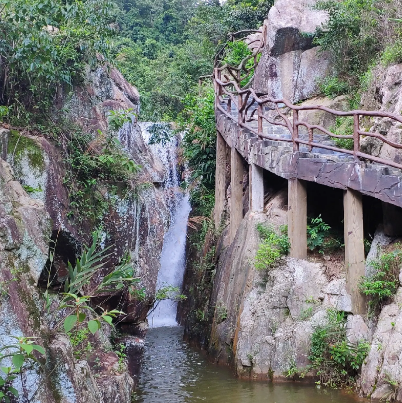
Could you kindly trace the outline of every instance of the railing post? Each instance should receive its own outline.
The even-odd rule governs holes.
[[[239,123],[243,123],[243,116],[241,110],[241,109],[243,105],[243,98],[242,94],[239,94],[238,97],[238,121]],[[236,80],[239,87],[240,89],[240,80],[241,74],[240,70],[238,71],[237,72],[237,80]]]
[[[313,133],[313,129],[309,128],[308,130],[309,136],[309,151],[311,152],[313,147],[312,147],[311,143],[313,142],[314,137]]]
[[[263,108],[262,104],[259,104],[258,107],[258,134],[263,134]]]
[[[359,132],[359,116],[360,115],[356,114],[354,116],[354,131],[353,135],[354,145],[354,155],[357,159],[357,155],[360,150],[360,136],[358,132]]]
[[[292,135],[293,145],[293,151],[295,152],[299,151],[299,143],[295,140],[298,140],[298,123],[297,125],[298,119],[298,110],[293,110],[293,131]]]
[[[241,110],[241,109],[243,105],[243,98],[242,94],[239,94],[238,97],[238,123],[243,123],[243,117],[242,119],[243,113]]]
[[[222,72],[218,67],[216,70],[216,75],[218,80],[221,81],[221,78]],[[222,88],[221,84],[218,83],[218,96],[222,96]]]

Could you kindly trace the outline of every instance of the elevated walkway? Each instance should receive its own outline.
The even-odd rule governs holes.
[[[359,111],[341,112],[318,106],[296,106],[284,99],[273,99],[265,95],[256,94],[252,88],[240,89],[241,78],[230,81],[232,77],[240,77],[239,71],[225,67],[215,69],[214,78],[216,97],[217,158],[215,200],[215,224],[219,226],[226,199],[227,167],[230,167],[231,196],[230,201],[230,238],[234,239],[243,216],[243,187],[244,167],[248,164],[249,182],[249,207],[251,211],[264,211],[264,169],[288,180],[288,233],[291,245],[290,255],[295,258],[307,259],[307,182],[313,182],[326,186],[343,190],[345,265],[347,287],[352,299],[353,313],[365,313],[365,301],[358,288],[359,280],[365,273],[363,206],[362,195],[373,197],[393,206],[402,207],[402,164],[401,145],[390,140],[382,134],[360,130],[360,118],[389,118],[393,124],[402,124],[402,117],[380,111]],[[353,135],[340,135],[330,132],[329,128],[314,125],[299,118],[299,113],[313,110],[327,112],[336,116],[353,118]],[[360,142],[363,137],[372,137],[385,144],[391,151],[392,158],[382,158],[362,152]],[[353,146],[352,150],[341,148],[336,145],[336,138],[348,140]],[[222,82],[221,76],[225,69],[229,71]],[[402,210],[393,213],[402,217]]]
[[[228,145],[233,146],[248,163],[256,165],[286,179],[301,179],[332,187],[346,190],[348,188],[355,190],[363,194],[397,206],[402,208],[402,170],[385,164],[357,158],[350,154],[342,152],[314,147],[309,151],[307,145],[302,145],[299,150],[295,150],[290,142],[291,136],[286,128],[265,122],[262,131],[277,140],[265,139],[255,134],[257,127],[257,121],[245,126],[239,125],[236,112],[231,119],[218,108],[216,114],[217,130],[223,137]],[[314,141],[330,146],[335,147],[335,143],[328,136],[320,135],[314,135]],[[308,132],[300,133],[300,138],[305,140],[308,136]]]

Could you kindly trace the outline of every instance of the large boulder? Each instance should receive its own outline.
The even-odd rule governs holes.
[[[321,126],[329,130],[335,126],[336,120],[336,116],[329,113],[319,110],[307,110],[299,112],[299,119],[312,125]],[[339,96],[333,99],[325,97],[315,97],[307,100],[301,103],[300,106],[321,106],[329,108],[334,110],[345,111],[349,110],[349,102],[346,96]]]
[[[314,10],[315,0],[276,0],[269,13],[268,18],[265,22],[267,34],[265,47],[259,64],[256,70],[254,81],[254,87],[257,93],[267,94],[274,98],[285,98],[295,103],[315,95],[318,91],[318,82],[327,75],[330,65],[329,55],[319,50],[313,43],[313,35],[317,27],[321,26],[327,19],[326,13]]]

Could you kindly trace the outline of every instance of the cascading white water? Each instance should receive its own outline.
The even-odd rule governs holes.
[[[191,210],[189,199],[189,195],[180,188],[180,178],[177,170],[178,160],[177,156],[178,146],[178,142],[175,138],[163,145],[159,144],[149,145],[155,154],[160,158],[167,170],[166,178],[164,187],[166,192],[167,203],[169,207],[171,221],[170,226],[164,238],[164,242],[160,261],[161,265],[157,281],[157,290],[167,285],[181,288],[182,284],[185,267],[185,251],[188,217]],[[149,315],[148,320],[150,327],[177,326],[176,316],[177,312],[177,303],[169,300],[165,300],[160,302],[154,311]],[[154,123],[142,122],[140,125],[145,141],[149,143],[150,135],[148,129]]]

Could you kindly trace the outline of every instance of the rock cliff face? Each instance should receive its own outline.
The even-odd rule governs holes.
[[[347,338],[351,343],[366,339],[371,345],[369,353],[362,367],[358,386],[362,395],[378,399],[395,399],[402,402],[402,275],[396,296],[384,305],[377,318],[351,314],[351,299],[346,290],[344,268],[327,255],[325,260],[311,258],[307,261],[282,258],[278,266],[263,274],[254,268],[254,259],[260,242],[256,228],[258,222],[276,227],[287,222],[286,192],[282,190],[266,202],[264,213],[246,213],[234,240],[230,245],[228,230],[229,203],[225,202],[226,210],[217,241],[213,241],[213,231],[207,234],[204,245],[195,254],[192,248],[184,291],[191,297],[180,307],[188,338],[199,342],[218,362],[229,363],[234,366],[238,375],[255,379],[283,380],[292,368],[307,367],[311,338],[314,327],[324,321],[328,308],[347,313]],[[311,35],[326,19],[326,15],[311,8],[316,1],[288,1],[276,0],[265,23],[267,33],[266,44],[254,78],[255,91],[277,98],[285,97],[293,102],[305,101],[302,105],[320,105],[339,110],[350,110],[346,96],[332,100],[318,96],[318,81],[331,74],[330,57],[312,45]],[[397,114],[402,111],[402,64],[374,70],[374,82],[363,98],[362,109],[371,110],[379,109]],[[383,226],[378,228],[367,257],[366,274],[371,275],[374,269],[369,262],[381,255],[383,247],[395,243],[400,236],[401,218],[400,210],[383,203]],[[367,130],[375,131],[400,144],[401,140],[401,124],[392,124],[389,119],[363,120],[359,123]],[[392,159],[401,163],[399,153],[382,142],[366,136],[362,141],[362,150],[373,155]],[[328,113],[305,111],[299,115],[301,120],[331,128],[335,123],[335,118]],[[244,205],[247,205],[248,189],[244,186]],[[230,184],[226,183],[226,196],[230,199]],[[370,214],[380,216],[382,212],[371,210]],[[389,168],[385,168],[383,174],[385,178]],[[191,277],[197,280],[191,284]],[[215,243],[216,249],[210,247]]]
[[[372,74],[371,82],[368,89],[362,98],[363,104],[363,109],[371,110],[375,109],[400,115],[402,108],[402,94],[400,87],[402,80],[402,63],[385,68],[381,66],[375,68]],[[400,144],[402,139],[402,132],[400,123],[387,118],[377,118],[366,122],[362,122],[364,127],[371,132],[375,132],[384,136],[390,141]],[[362,138],[361,147],[362,151],[377,157],[389,159],[401,164],[402,158],[402,152],[378,139],[370,137]]]
[[[47,350],[47,358],[44,372],[28,372],[25,384],[17,384],[20,394],[35,393],[36,402],[130,402],[133,382],[125,368],[118,364],[118,358],[111,348],[106,336],[100,335],[91,340],[97,353],[81,360],[74,357],[71,343],[67,337],[56,334],[44,311],[43,291],[37,286],[49,257],[49,240],[57,238],[54,262],[62,272],[67,259],[73,262],[82,245],[88,244],[94,227],[91,221],[79,222],[70,216],[69,184],[65,182],[67,166],[57,143],[39,134],[32,135],[0,127],[0,286],[1,290],[0,313],[0,347],[10,342],[12,336],[37,337]],[[95,281],[100,281],[128,251],[142,285],[147,291],[147,300],[141,303],[128,294],[114,295],[101,305],[106,309],[119,309],[128,314],[122,320],[128,324],[137,324],[146,318],[148,306],[154,295],[164,234],[169,220],[164,194],[160,187],[165,178],[165,169],[144,143],[139,126],[135,122],[125,124],[118,134],[120,141],[128,155],[142,168],[136,179],[136,191],[124,198],[117,198],[101,221],[112,258],[108,266],[97,272]],[[58,93],[55,115],[63,108],[67,120],[80,126],[96,138],[96,130],[107,131],[107,114],[110,110],[131,108],[133,113],[138,113],[139,97],[135,88],[128,84],[116,69],[99,68],[94,71],[88,71],[86,83],[69,94]]]
[[[229,246],[225,231],[219,243],[217,262],[212,294],[209,305],[212,310],[212,323],[204,345],[219,363],[233,363],[239,376],[255,379],[284,380],[290,368],[307,368],[311,336],[315,325],[322,323],[329,308],[351,313],[351,300],[345,288],[345,275],[329,261],[325,263],[282,258],[279,265],[273,269],[261,272],[255,269],[254,263],[260,240],[256,227],[260,222],[269,226],[279,227],[287,222],[287,192],[282,190],[268,202],[264,213],[247,213],[240,226],[234,241]],[[356,316],[354,321],[350,321],[350,335],[355,334],[355,328],[362,318]],[[187,328],[188,334],[192,334],[191,329]],[[368,330],[366,326],[366,338]]]
[[[21,398],[39,402],[130,402],[131,392],[133,382],[128,373],[118,368],[116,354],[106,352],[107,343],[100,343],[98,353],[109,354],[109,360],[104,368],[95,372],[90,367],[87,361],[74,359],[70,340],[64,336],[56,336],[49,327],[50,323],[45,312],[43,295],[36,285],[48,257],[48,237],[51,232],[51,220],[42,201],[29,197],[19,181],[15,180],[12,169],[4,160],[0,158],[0,286],[1,290],[0,305],[0,346],[15,344],[13,337],[32,337],[46,348],[46,362],[41,369],[37,367],[24,373],[14,381],[13,385],[18,391]]]
[[[327,18],[326,14],[312,9],[317,0],[276,0],[269,13],[268,18],[265,22],[267,30],[266,44],[258,67],[255,74],[254,87],[257,93],[267,94],[274,98],[285,98],[294,103],[310,98],[317,93],[319,80],[326,76],[331,67],[328,54],[321,52],[313,43],[313,33]]]
[[[160,161],[156,160],[144,142],[140,128],[136,124],[126,123],[118,135],[123,146],[135,163],[141,166],[141,171],[137,177],[137,193],[123,199],[116,200],[115,205],[103,219],[103,225],[115,264],[128,251],[145,288],[150,291],[150,300],[155,288],[164,233],[169,219],[163,192],[157,188],[164,180],[164,168]],[[59,247],[72,250],[90,242],[93,223],[89,222],[80,223],[69,217],[70,207],[68,188],[64,183],[67,168],[63,160],[63,156],[56,145],[42,136],[34,136],[4,129],[0,131],[2,157],[11,164],[19,182],[30,189],[31,198],[43,201],[52,221],[52,230],[47,236],[58,233]],[[109,75],[105,68],[99,68],[95,71],[89,71],[85,86],[64,97],[64,103],[59,105],[67,112],[67,118],[93,133],[95,129],[107,131],[107,113],[115,108],[124,109],[132,109],[134,113],[138,112],[139,98],[135,88],[129,85],[117,70],[112,70]],[[147,308],[146,304],[131,303],[128,299],[121,308],[130,315],[125,319],[130,322],[145,319]]]

